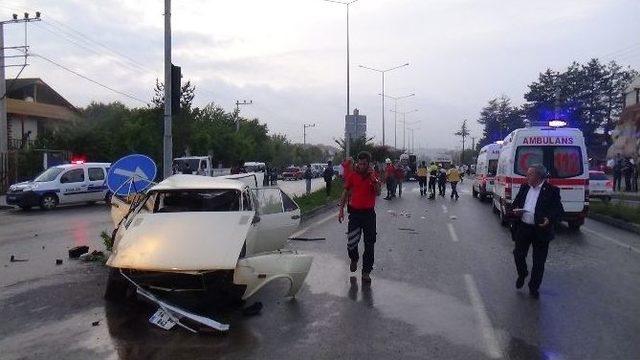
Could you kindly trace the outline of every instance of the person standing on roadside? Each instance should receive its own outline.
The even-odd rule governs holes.
[[[447,178],[446,171],[443,166],[439,166],[438,171],[437,178],[439,194],[441,197],[445,197],[446,193],[446,184]]]
[[[348,255],[350,259],[350,272],[356,272],[359,258],[358,244],[362,235],[364,242],[364,246],[362,270],[362,283],[371,283],[370,274],[373,268],[374,258],[374,247],[376,240],[376,223],[375,200],[380,191],[381,183],[370,165],[371,155],[364,151],[358,154],[358,160],[355,166],[355,170],[345,180],[345,184],[339,205],[338,221],[342,223],[344,219],[344,209],[346,204],[348,209],[347,244]]]
[[[313,178],[313,173],[310,164],[307,164],[304,171],[303,178],[305,179],[306,187],[306,195],[309,195],[311,192],[311,181]]]
[[[422,161],[420,165],[418,166],[416,174],[418,178],[418,181],[420,190],[420,194],[421,196],[425,196],[427,192],[427,182],[428,170],[425,161]]]
[[[623,160],[620,153],[618,153],[614,161],[613,170],[613,190],[618,192],[621,191],[622,170],[623,166]]]
[[[402,194],[403,187],[403,183],[405,178],[406,171],[401,161],[398,161],[395,166],[395,175],[396,187],[398,191],[398,197],[401,198]],[[394,197],[395,195],[395,189],[394,191]]]
[[[516,289],[522,288],[525,280],[529,273],[526,260],[529,247],[533,247],[531,275],[529,285],[530,297],[539,298],[539,288],[542,281],[549,243],[554,237],[554,229],[561,219],[564,210],[561,202],[560,189],[546,182],[547,170],[542,164],[536,164],[529,167],[526,174],[527,183],[522,185],[513,203],[513,213],[520,218],[515,224],[514,235],[515,246],[513,253],[518,276],[516,283]]]
[[[329,197],[331,193],[332,182],[334,174],[333,165],[332,166],[332,161],[328,161],[327,165],[323,173],[323,177],[325,182],[326,188],[326,196]]]
[[[625,182],[625,192],[631,192],[632,190],[632,182],[633,170],[634,166],[632,162],[630,157],[627,157],[624,161],[622,169],[622,172],[624,176]]]
[[[460,172],[456,166],[451,166],[447,173],[447,179],[451,185],[451,199],[455,198],[458,201],[459,197],[457,190],[457,185],[460,180],[461,182],[461,176]]]
[[[391,200],[395,195],[395,168],[390,158],[385,159],[385,179],[387,192],[387,196],[383,199],[387,200]]]

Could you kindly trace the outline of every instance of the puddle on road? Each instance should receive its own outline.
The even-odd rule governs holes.
[[[476,316],[470,304],[465,303],[454,297],[426,288],[417,287],[403,282],[387,280],[379,277],[375,277],[370,287],[363,287],[361,297],[363,302],[379,311],[383,317],[401,321],[412,326],[419,335],[437,335],[442,336],[457,344],[472,347],[484,352],[485,348],[481,340],[476,321]],[[306,282],[311,293],[326,293],[336,296],[357,300],[357,285],[345,281],[348,277],[345,261],[331,255],[319,253],[313,253],[314,261]]]

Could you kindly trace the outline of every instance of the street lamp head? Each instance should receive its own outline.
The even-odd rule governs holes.
[[[41,16],[41,15],[40,11],[36,11],[36,17],[38,20]]]
[[[29,19],[29,13],[25,12],[24,15],[24,19]]]
[[[13,20],[17,20],[18,18],[18,14],[14,14],[16,13],[12,14]]]

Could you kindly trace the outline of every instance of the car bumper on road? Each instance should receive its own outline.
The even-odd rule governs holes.
[[[23,191],[25,192],[7,193],[6,198],[6,204],[11,205],[22,207],[38,206],[40,202],[40,196],[36,193],[32,191]]]

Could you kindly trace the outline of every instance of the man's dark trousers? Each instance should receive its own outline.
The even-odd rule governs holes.
[[[329,196],[330,196],[331,192],[332,182],[331,180],[327,181],[325,179],[326,189],[326,195]]]
[[[347,238],[347,246],[349,258],[356,261],[359,259],[358,245],[362,234],[364,242],[363,264],[362,273],[371,273],[374,261],[374,245],[376,241],[376,214],[374,209],[360,210],[349,208],[349,216]]]
[[[419,176],[418,179],[420,190],[421,195],[425,195],[427,192],[427,177],[423,176]]]
[[[457,190],[457,182],[453,181],[449,184],[451,184],[452,193],[451,194],[451,198],[455,197],[458,198],[459,198],[459,196]]]
[[[538,235],[541,230],[535,226],[520,222],[516,225],[515,236],[515,247],[513,252],[516,266],[519,277],[526,277],[528,274],[526,259],[530,245],[533,249],[532,258],[533,262],[529,284],[530,290],[538,290],[541,284],[544,272],[544,268],[548,252],[549,241]]]

